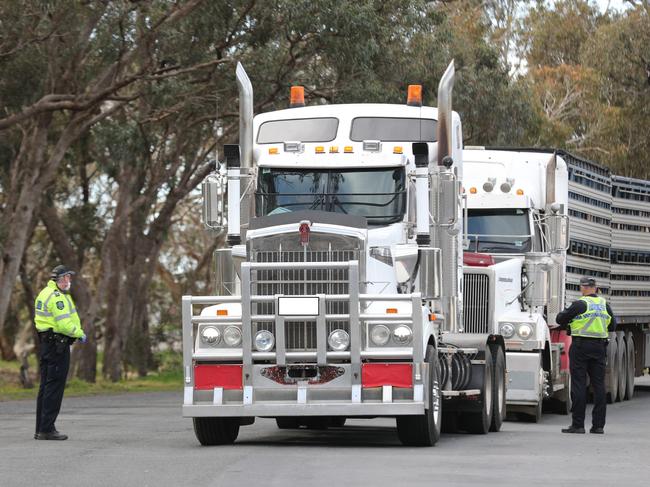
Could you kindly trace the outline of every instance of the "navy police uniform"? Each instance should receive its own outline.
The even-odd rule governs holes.
[[[604,299],[596,294],[584,294],[581,298],[573,302],[571,306],[557,315],[556,320],[561,328],[568,329],[572,337],[572,342],[569,352],[571,380],[571,394],[573,403],[572,412],[572,426],[561,431],[565,433],[584,433],[584,429],[587,389],[587,374],[593,388],[594,405],[592,413],[592,424],[591,433],[604,433],[606,413],[606,402],[605,375],[609,332],[615,331],[616,321],[611,308]],[[584,277],[580,281],[581,286],[588,288],[597,287],[594,278]]]
[[[37,402],[35,439],[58,440],[64,440],[68,437],[56,431],[55,422],[60,410],[70,362],[70,345],[78,339],[85,340],[85,335],[81,327],[79,317],[73,300],[69,293],[60,289],[57,285],[56,281],[66,275],[75,273],[62,266],[57,266],[52,272],[51,279],[46,286],[39,294],[35,302],[35,316],[34,320],[40,342],[40,384]]]

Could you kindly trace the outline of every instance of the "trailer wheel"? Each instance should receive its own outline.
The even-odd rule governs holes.
[[[607,349],[607,358],[606,381],[607,403],[610,404],[616,401],[618,393],[618,379],[617,342],[615,334],[610,339]]]
[[[481,394],[481,401],[482,407],[480,412],[463,413],[463,426],[469,433],[476,434],[487,434],[492,423],[493,403],[494,398],[493,395],[494,390],[493,383],[493,361],[491,352],[489,347],[485,348],[485,358],[484,377]]]
[[[297,417],[276,417],[276,424],[279,429],[298,429],[301,425]]]
[[[429,366],[428,369],[428,404],[423,415],[419,415],[397,416],[396,421],[398,436],[403,445],[410,446],[433,446],[438,440],[440,436],[441,424],[441,417],[442,395],[439,381],[440,367],[436,351],[433,346],[429,345],[426,350],[426,355],[425,360]]]
[[[492,421],[490,427],[490,431],[495,432],[499,431],[506,415],[506,378],[505,357],[502,347],[497,347],[494,359],[494,366],[493,370],[494,374],[493,387],[493,402]]]
[[[217,417],[194,417],[193,422],[194,432],[201,445],[206,446],[229,444],[233,444],[239,434],[240,421],[240,417],[229,417],[225,418]]]
[[[626,388],[624,400],[628,400],[632,399],[634,395],[635,377],[635,367],[636,363],[635,350],[634,339],[632,333],[628,332],[626,335],[627,357],[627,367]]]
[[[627,382],[626,378],[627,374],[627,364],[626,349],[624,337],[624,332],[616,332],[617,350],[617,355],[616,359],[618,364],[618,373],[617,377],[618,383],[618,388],[616,400],[618,402],[623,401],[625,396],[625,392]]]

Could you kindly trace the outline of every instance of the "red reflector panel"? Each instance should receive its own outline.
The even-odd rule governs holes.
[[[194,369],[195,385],[195,389],[204,390],[217,388],[230,389],[242,389],[242,365],[196,365]]]
[[[412,372],[412,364],[378,363],[367,363],[362,365],[362,386],[366,388],[373,387],[378,387],[386,385],[397,387],[412,387],[413,383]]]
[[[487,254],[470,252],[463,252],[463,264],[469,266],[487,267],[496,263],[494,259],[491,255]]]

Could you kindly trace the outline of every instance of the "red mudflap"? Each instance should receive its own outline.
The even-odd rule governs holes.
[[[386,385],[396,387],[409,388],[413,387],[412,364],[382,363],[366,363],[362,365],[362,385],[364,388],[379,387]]]
[[[200,390],[204,390],[217,388],[230,389],[242,389],[242,365],[225,365],[207,364],[205,365],[197,365],[194,367],[195,389]]]

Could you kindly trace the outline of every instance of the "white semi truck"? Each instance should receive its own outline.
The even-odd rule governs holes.
[[[507,396],[508,410],[527,413],[539,420],[544,400],[560,412],[567,413],[570,408],[568,355],[571,339],[564,331],[553,330],[557,313],[579,296],[579,278],[586,275],[596,278],[601,292],[610,301],[619,322],[619,330],[610,337],[607,379],[609,401],[627,399],[633,396],[635,375],[641,375],[650,364],[649,340],[650,306],[647,299],[650,293],[650,182],[614,176],[604,167],[560,150],[464,148],[465,177],[464,183],[468,204],[467,246],[469,250],[490,254],[497,261],[519,258],[523,264],[521,276],[512,282],[512,292],[520,296],[521,308],[518,313],[493,313],[490,318],[497,323],[506,343],[509,381]],[[558,244],[568,230],[571,239],[565,249]],[[547,219],[555,213],[564,218],[559,226]]]
[[[349,417],[396,417],[398,435],[403,444],[430,446],[437,442],[444,421],[474,434],[499,430],[505,414],[506,370],[504,342],[497,329],[481,328],[474,322],[476,307],[506,309],[518,306],[517,300],[505,302],[510,282],[521,274],[521,261],[486,264],[479,255],[469,255],[473,265],[463,265],[462,127],[459,116],[450,109],[454,72],[452,62],[439,83],[438,109],[421,105],[421,87],[410,87],[407,105],[365,104],[305,106],[298,89],[292,89],[292,108],[253,115],[253,88],[241,64],[236,72],[240,93],[240,144],[224,147],[225,166],[204,182],[204,221],[210,229],[226,229],[228,246],[216,252],[217,282],[215,296],[183,296],[182,310],[184,378],[183,416],[193,418],[195,435],[202,445],[233,443],[241,425],[250,424],[257,417],[275,417],[280,428],[341,426]],[[469,294],[462,281],[469,278],[472,287]]]

